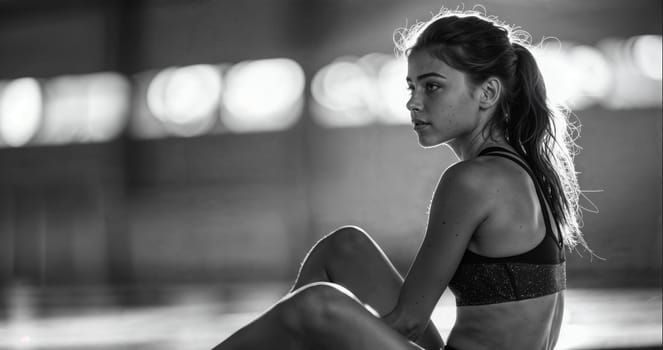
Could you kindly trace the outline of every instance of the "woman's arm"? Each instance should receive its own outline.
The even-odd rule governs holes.
[[[387,323],[410,339],[417,339],[425,328],[432,312],[439,299],[452,277],[462,257],[473,234],[479,225],[487,218],[492,202],[487,183],[490,177],[485,166],[472,162],[460,162],[449,168],[442,177],[435,191],[431,205],[426,233],[423,241],[401,289],[397,305],[392,312],[383,318]]]

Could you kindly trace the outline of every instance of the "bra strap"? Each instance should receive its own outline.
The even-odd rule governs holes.
[[[490,147],[481,151],[477,156],[482,156],[487,155],[496,156],[512,160],[526,171],[532,179],[534,183],[538,198],[543,210],[545,210],[544,220],[547,230],[552,236],[558,247],[563,248],[563,241],[560,236],[554,237],[550,221],[549,214],[553,214],[551,208],[543,193],[544,193],[533,172],[524,160],[517,154],[509,150],[499,147]],[[557,230],[559,236],[561,232],[558,221],[554,220]]]

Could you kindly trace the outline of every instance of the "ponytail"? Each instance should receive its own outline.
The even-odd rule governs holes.
[[[513,88],[512,97],[508,107],[507,117],[508,121],[507,126],[508,135],[518,141],[516,149],[520,150],[523,154],[536,153],[536,145],[539,138],[544,135],[547,116],[546,91],[544,82],[535,60],[531,53],[524,46],[514,42],[513,47],[516,58],[515,81]]]
[[[558,106],[552,106],[547,97],[544,79],[530,50],[519,43],[512,43],[513,49],[516,57],[515,78],[511,95],[506,100],[505,126],[507,141],[530,165],[550,204],[554,216],[561,227],[565,245],[573,248],[579,243],[591,252],[580,232],[579,188],[573,158],[577,150],[572,131],[578,129],[569,123],[567,113]]]

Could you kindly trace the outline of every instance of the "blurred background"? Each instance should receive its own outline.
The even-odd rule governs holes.
[[[287,292],[307,249],[319,238],[341,225],[358,225],[369,231],[404,274],[424,234],[427,206],[439,175],[456,159],[448,148],[420,149],[409,125],[404,78],[406,66],[394,56],[394,30],[431,18],[442,6],[454,9],[464,4],[456,1],[336,0],[117,0],[0,0],[0,349],[209,349]],[[568,304],[559,349],[657,349],[661,347],[662,155],[662,6],[659,0],[485,0],[485,12],[527,30],[539,46],[535,52],[552,98],[570,105],[582,127],[577,143],[583,148],[576,159],[581,187],[585,190],[584,236],[599,258],[568,253]],[[453,299],[446,292],[433,316],[445,335],[455,318]]]

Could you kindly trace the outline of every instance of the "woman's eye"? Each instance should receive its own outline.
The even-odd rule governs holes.
[[[430,84],[426,84],[426,91],[432,92],[437,90],[442,87],[441,86],[437,84],[433,83],[428,83]]]

